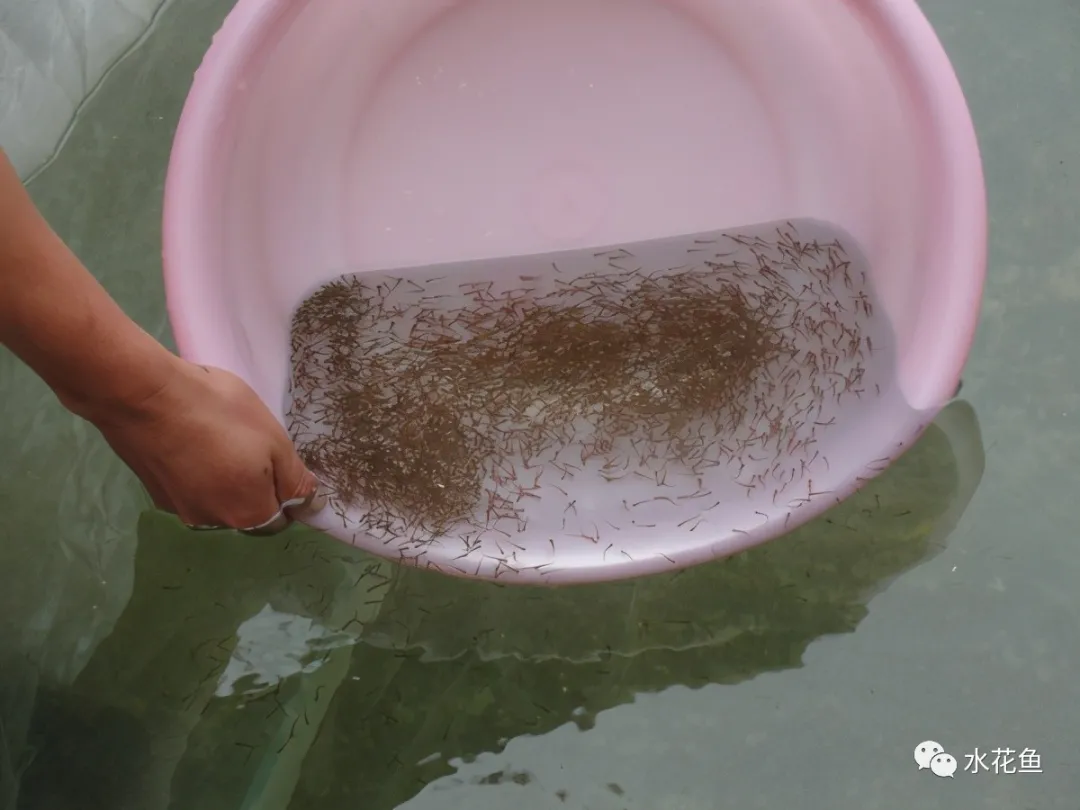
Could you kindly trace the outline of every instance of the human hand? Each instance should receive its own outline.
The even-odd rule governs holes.
[[[67,408],[95,425],[117,453],[140,478],[158,507],[176,513],[186,524],[218,528],[259,529],[261,534],[279,530],[305,510],[319,509],[316,480],[299,459],[285,431],[245,382],[225,371],[193,365],[172,354],[127,315],[42,217],[0,148],[0,345],[10,349],[43,379]]]
[[[157,507],[178,515],[182,522],[194,528],[260,529],[257,533],[273,533],[285,528],[292,519],[320,510],[326,501],[318,490],[318,482],[297,455],[289,437],[251,388],[235,375],[220,369],[200,366],[175,358],[175,367],[155,394],[132,406],[83,415],[96,426],[116,453],[138,475]],[[283,505],[296,501],[300,504],[282,509]]]

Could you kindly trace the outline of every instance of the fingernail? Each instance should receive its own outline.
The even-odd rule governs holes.
[[[290,503],[287,507],[290,514],[294,516],[303,515],[313,515],[321,511],[327,504],[327,497],[322,491],[322,487],[317,487],[311,495],[297,503]]]
[[[322,487],[318,487],[315,491],[306,508],[313,512],[319,512],[327,506],[328,500],[327,495],[323,492]]]

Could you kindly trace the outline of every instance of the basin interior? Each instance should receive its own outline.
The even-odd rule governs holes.
[[[283,419],[287,395],[290,317],[306,293],[340,274],[630,242],[799,216],[838,223],[858,242],[895,340],[897,397],[885,412],[854,425],[870,461],[908,441],[925,421],[917,411],[938,406],[918,397],[919,350],[943,324],[918,315],[942,269],[931,258],[944,238],[932,123],[891,32],[871,3],[770,0],[559,0],[507,3],[496,0],[415,0],[411,3],[322,1],[278,4],[261,40],[228,75],[200,183],[199,243],[187,249],[183,293],[170,296],[178,340],[188,356],[239,372]],[[677,557],[692,563],[747,544],[731,533],[693,540]],[[597,554],[574,563],[592,577],[611,563]],[[863,470],[846,470],[849,483]]]

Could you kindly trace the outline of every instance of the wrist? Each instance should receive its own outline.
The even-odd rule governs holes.
[[[182,371],[183,361],[140,329],[140,339],[126,345],[122,351],[74,378],[57,383],[53,387],[58,398],[67,409],[86,420],[99,425],[151,418],[157,402]]]

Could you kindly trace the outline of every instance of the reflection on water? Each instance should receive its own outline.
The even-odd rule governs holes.
[[[469,789],[472,785],[527,784],[570,807],[589,807],[587,797],[564,794],[565,784],[535,784],[526,770],[503,771],[490,755],[522,735],[543,735],[568,726],[588,732],[602,711],[669,688],[736,683],[767,671],[799,666],[806,646],[823,635],[852,631],[866,614],[868,597],[900,573],[937,553],[982,475],[982,449],[973,413],[965,403],[954,403],[920,443],[881,478],[816,522],[776,542],[725,561],[636,581],[545,591],[447,579],[419,571],[399,571],[381,609],[352,657],[351,678],[337,691],[327,723],[306,762],[292,808],[396,808],[417,795],[417,806],[475,806],[486,795]],[[664,740],[639,741],[663,755]],[[528,806],[556,806],[533,796]]]
[[[220,698],[272,689],[290,676],[313,672],[321,666],[323,660],[312,655],[316,650],[330,650],[355,643],[356,637],[345,632],[334,633],[310,618],[279,612],[266,604],[261,611],[241,624],[237,630],[236,644],[225,670],[220,676],[214,695]]]
[[[22,808],[164,808],[184,797],[185,790],[198,791],[185,806],[198,807],[209,795],[240,803],[264,757],[286,755],[293,740],[278,740],[302,712],[310,721],[320,702],[342,678],[350,649],[366,621],[375,613],[389,580],[389,564],[368,558],[326,537],[299,528],[277,538],[248,538],[230,533],[191,534],[172,517],[146,512],[140,521],[134,593],[119,621],[71,686],[51,690],[32,728],[31,744],[39,753],[24,778]]]
[[[937,553],[982,473],[981,441],[971,407],[958,401],[896,465],[850,500],[790,536],[732,559],[643,580],[541,591],[451,579],[378,561],[302,528],[272,539],[226,534],[191,534],[163,514],[145,513],[140,521],[133,596],[112,632],[71,686],[44,686],[29,733],[36,755],[22,782],[20,809],[61,808],[276,808],[298,810],[397,807],[409,801],[475,802],[474,785],[531,784],[528,770],[505,771],[487,761],[513,739],[569,727],[588,732],[600,713],[653,691],[738,682],[763,672],[798,666],[806,646],[823,635],[851,631],[866,614],[868,598],[896,575]],[[550,784],[544,788],[558,803],[581,808],[584,798]],[[614,799],[619,786],[601,787]]]

